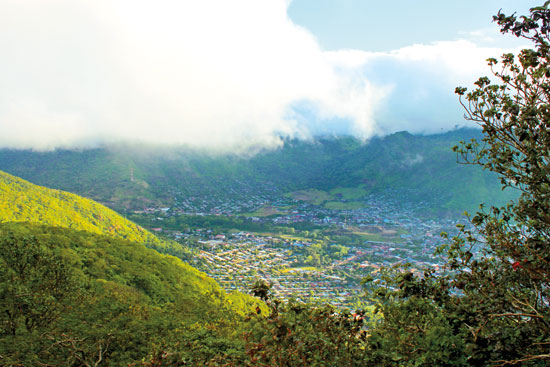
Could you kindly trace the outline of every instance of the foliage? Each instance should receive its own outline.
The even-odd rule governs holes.
[[[364,366],[367,358],[366,342],[367,337],[365,313],[360,311],[353,314],[346,311],[338,310],[329,305],[320,305],[306,304],[292,299],[287,302],[282,302],[272,297],[269,286],[264,280],[255,284],[252,289],[253,294],[267,301],[269,308],[269,314],[265,315],[259,312],[252,325],[245,335],[250,366]]]
[[[500,63],[494,58],[488,60],[497,83],[493,84],[489,78],[483,77],[476,82],[476,88],[469,93],[463,88],[456,89],[466,110],[466,118],[483,126],[483,145],[475,141],[464,143],[456,149],[466,162],[479,165],[499,175],[502,185],[519,190],[521,194],[519,200],[504,207],[478,213],[470,219],[478,231],[483,244],[480,257],[472,256],[472,247],[476,244],[477,234],[464,229],[464,237],[455,240],[451,248],[451,268],[460,270],[454,284],[464,292],[464,300],[475,304],[479,315],[472,326],[475,337],[486,341],[485,353],[490,353],[488,359],[503,364],[536,364],[550,361],[550,257],[550,196],[550,2],[546,2],[543,6],[532,8],[529,16],[519,17],[500,13],[494,18],[503,31],[533,42],[534,49],[525,49],[516,57],[511,54],[503,55]]]
[[[66,264],[49,249],[33,236],[18,238],[11,232],[0,240],[0,252],[3,256],[0,260],[0,276],[2,280],[0,291],[0,333],[15,336],[23,332],[29,332],[47,326],[56,320],[65,309],[66,299],[77,295],[77,286],[73,280]]]
[[[259,308],[266,308],[260,302],[246,295],[236,293],[228,295],[211,279],[173,257],[162,255],[140,244],[84,232],[25,223],[0,224],[0,291],[3,299],[0,305],[0,362],[5,365],[100,365],[122,365],[152,358],[159,353],[167,353],[182,361],[201,361],[193,364],[200,365],[225,355],[235,359],[244,358],[244,347],[239,337],[239,329],[244,327],[244,317]]]
[[[406,267],[398,265],[384,270],[380,281],[376,281],[371,277],[367,277],[364,281],[369,301],[376,305],[376,313],[380,315],[371,331],[368,342],[369,356],[374,365],[393,366],[469,366],[465,340],[469,339],[467,329],[460,324],[454,304],[457,298],[451,295],[447,277],[438,277],[428,270],[423,274],[415,274]]]

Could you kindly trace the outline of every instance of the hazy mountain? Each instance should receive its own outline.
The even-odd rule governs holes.
[[[461,140],[481,137],[481,131],[472,129],[462,129],[436,135],[412,135],[404,131],[363,143],[352,137],[333,137],[319,138],[314,141],[287,141],[281,149],[260,152],[251,157],[229,155],[215,156],[183,149],[169,148],[109,147],[96,150],[39,152],[10,150],[0,150],[0,168],[38,184],[74,192],[94,199],[119,209],[138,208],[153,204],[172,206],[176,197],[223,198],[245,198],[252,194],[278,194],[310,188],[325,190],[362,187],[367,193],[377,193],[401,200],[427,201],[433,209],[459,211],[476,206],[479,202],[501,203],[510,198],[512,193],[501,193],[499,183],[495,176],[476,167],[457,164],[457,156],[450,149]]]

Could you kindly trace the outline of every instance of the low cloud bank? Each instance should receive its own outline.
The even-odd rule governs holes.
[[[373,53],[356,50],[323,51],[312,34],[292,22],[287,15],[288,0],[203,0],[199,1],[151,0],[107,0],[85,1],[63,0],[4,0],[0,5],[0,46],[4,56],[0,60],[0,147],[45,150],[60,148],[83,148],[122,142],[187,146],[221,152],[246,152],[254,149],[279,146],[283,138],[309,138],[318,134],[352,134],[363,139],[393,131],[434,132],[462,123],[462,114],[452,93],[456,85],[470,83],[479,75],[487,73],[485,58],[502,54],[506,50],[480,45],[474,41],[461,40],[411,46],[387,53]]]

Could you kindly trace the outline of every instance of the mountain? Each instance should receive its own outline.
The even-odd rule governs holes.
[[[109,235],[113,237],[143,243],[156,243],[160,242],[154,235],[108,208],[91,200],[70,193],[38,186],[19,178],[0,171],[0,222],[31,222],[86,231],[93,233]]]
[[[265,310],[265,305],[250,296],[236,292],[228,294],[212,279],[175,257],[161,254],[144,245],[162,248],[169,245],[106,207],[73,194],[40,187],[0,171],[0,300],[0,365],[93,365],[107,359],[115,366],[151,359],[169,342],[194,365],[201,365],[220,353],[226,358],[227,349],[240,351],[235,353],[244,355],[239,333],[244,324],[244,318],[257,310]]]
[[[363,142],[351,137],[327,137],[309,141],[289,140],[279,149],[264,151],[250,157],[229,155],[215,156],[179,148],[145,149],[138,147],[107,147],[95,150],[39,152],[7,150],[0,150],[0,169],[45,186],[74,192],[106,204],[118,210],[139,209],[149,206],[177,206],[179,200],[191,198],[203,203],[218,203],[228,200],[244,200],[255,195],[270,196],[311,189],[324,190],[359,189],[366,194],[376,194],[402,201],[426,201],[431,211],[449,211],[458,212],[475,207],[482,202],[501,204],[513,197],[512,193],[502,192],[495,176],[476,167],[458,164],[456,155],[451,148],[461,140],[482,139],[481,131],[473,129],[460,129],[441,134],[424,136],[401,132]]]
[[[138,243],[71,229],[27,223],[1,223],[0,228],[0,349],[1,364],[6,366],[33,365],[80,366],[91,365],[106,360],[111,365],[127,365],[150,359],[166,345],[171,344],[194,365],[202,365],[215,355],[225,353],[227,348],[240,349],[240,332],[244,326],[244,318],[257,308],[266,309],[261,302],[241,293],[226,294],[215,281],[174,257],[160,254]],[[210,343],[216,344],[212,350]]]
[[[140,226],[123,217],[114,211],[92,200],[70,193],[38,186],[19,178],[0,171],[0,222],[28,222],[87,231],[91,233],[108,235],[112,237],[141,243],[162,253],[169,254],[187,260],[192,256],[187,248],[173,241],[162,240]]]

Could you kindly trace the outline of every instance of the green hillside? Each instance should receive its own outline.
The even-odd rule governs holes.
[[[457,213],[474,208],[481,202],[501,204],[510,199],[512,194],[501,190],[496,176],[469,166],[457,164],[457,157],[451,148],[460,141],[481,138],[481,131],[473,129],[461,129],[437,135],[417,135],[401,132],[363,142],[351,137],[318,138],[314,141],[288,140],[281,149],[263,151],[251,157],[228,155],[213,156],[180,148],[160,148],[144,151],[135,147],[113,147],[96,150],[39,152],[7,150],[0,150],[0,169],[38,184],[79,194],[106,204],[118,210],[139,209],[152,205],[174,207],[180,199],[194,198],[202,203],[221,202],[234,199],[245,201],[252,195],[281,195],[286,193],[313,189],[325,191],[350,189],[368,194],[375,193],[400,201],[425,201],[433,212],[448,210]]]
[[[278,185],[290,192],[301,190],[316,189],[329,193],[338,194],[349,200],[355,200],[363,194],[379,194],[391,199],[399,201],[425,202],[432,212],[447,211],[461,213],[466,209],[475,209],[480,202],[501,204],[511,199],[514,193],[501,190],[496,175],[481,170],[477,167],[458,164],[456,154],[451,150],[460,140],[481,139],[481,132],[473,129],[461,129],[443,134],[431,135],[413,135],[406,132],[400,132],[384,137],[376,137],[365,143],[350,137],[345,137],[321,139],[315,144],[301,142],[291,142],[283,149],[258,156],[256,165],[259,171],[266,176],[271,172],[272,177],[288,177]]]
[[[217,355],[245,356],[239,334],[244,324],[244,317],[259,307],[266,308],[252,297],[237,293],[227,295],[213,280],[174,257],[159,254],[141,244],[82,231],[27,223],[2,223],[0,227],[0,343],[0,364],[11,366],[69,366],[104,365],[121,365],[152,359],[168,345],[177,350],[179,359],[183,358],[195,365],[201,365]]]
[[[115,238],[141,243],[162,253],[176,256],[187,261],[192,256],[189,249],[173,241],[162,240],[143,228],[103,205],[89,199],[70,193],[38,186],[19,178],[0,171],[0,222],[29,222],[87,231],[92,233],[108,235]]]
[[[228,294],[212,279],[175,257],[161,254],[144,245],[172,253],[178,244],[163,242],[147,231],[100,204],[73,194],[40,187],[0,171],[0,300],[0,365],[93,365],[100,358],[110,361],[105,365],[126,365],[131,362],[151,360],[168,344],[177,349],[179,358],[185,358],[197,366],[223,353],[223,358],[245,356],[240,336],[245,318],[258,307],[265,309],[264,305],[250,296],[235,292]]]
[[[112,210],[89,199],[83,198],[71,193],[49,189],[35,185],[21,179],[0,171],[0,222],[31,222],[82,230],[99,234],[106,234],[116,238],[143,243],[159,243],[160,241],[153,235],[139,226],[124,218]]]

